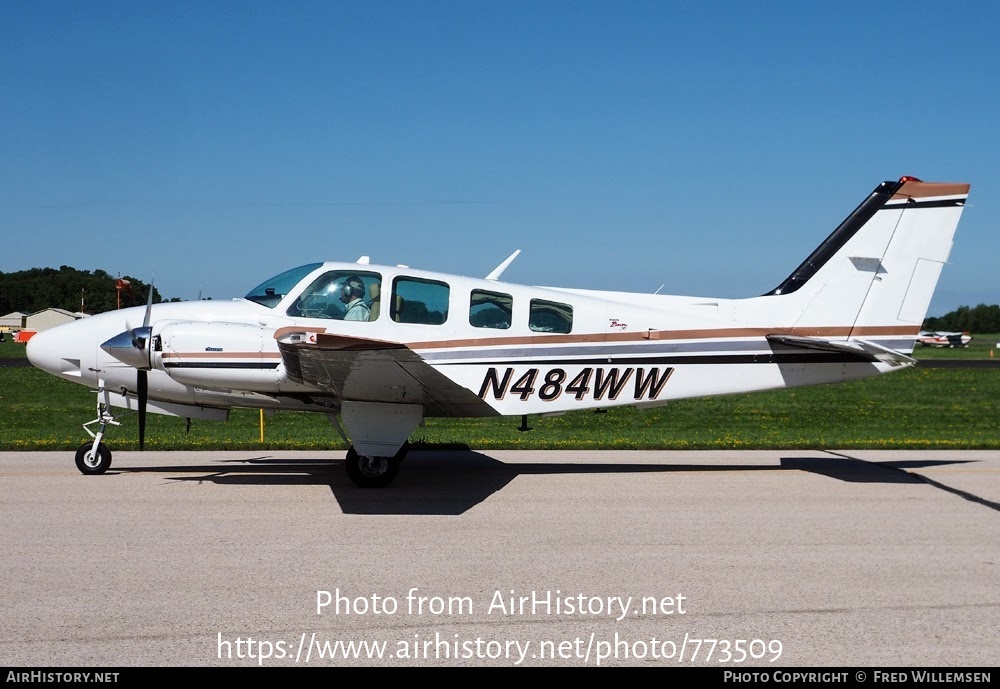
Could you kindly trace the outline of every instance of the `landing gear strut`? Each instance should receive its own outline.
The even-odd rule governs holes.
[[[111,467],[112,455],[110,450],[102,441],[107,425],[120,425],[110,411],[111,407],[103,380],[99,378],[97,396],[97,418],[83,425],[84,430],[91,436],[93,440],[85,443],[77,450],[75,460],[78,468],[84,475],[96,475],[105,473]],[[99,424],[98,430],[95,434],[88,427],[94,424]]]
[[[360,455],[352,445],[348,451],[346,458],[346,468],[349,479],[361,488],[380,488],[388,486],[394,479],[398,472],[400,465],[408,452],[408,443],[405,443],[394,456],[388,457]]]

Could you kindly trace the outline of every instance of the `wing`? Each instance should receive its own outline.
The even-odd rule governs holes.
[[[379,402],[403,404],[423,404],[425,416],[495,416],[499,413],[472,391],[456,383],[438,371],[404,344],[393,342],[320,333],[312,335],[296,332],[279,337],[278,344],[289,377],[297,382],[318,388],[341,400]]]

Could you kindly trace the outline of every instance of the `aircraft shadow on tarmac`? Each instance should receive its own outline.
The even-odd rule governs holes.
[[[328,485],[343,511],[348,514],[459,515],[485,500],[520,475],[664,473],[687,472],[805,471],[843,481],[867,483],[923,483],[923,479],[902,469],[966,463],[958,460],[927,460],[899,462],[868,462],[844,456],[825,456],[782,458],[779,465],[604,463],[506,463],[482,453],[471,451],[411,451],[394,483],[385,488],[374,490],[359,489],[348,479],[341,460],[319,459],[283,459],[264,457],[224,461],[225,469],[218,465],[177,465],[154,467],[113,467],[109,473],[177,473],[170,481],[209,482],[218,485]]]

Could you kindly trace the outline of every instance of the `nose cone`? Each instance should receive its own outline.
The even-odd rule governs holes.
[[[36,333],[28,342],[26,351],[29,361],[37,368],[62,377],[81,377],[81,359],[71,339],[67,338],[62,327],[58,327]]]
[[[134,330],[127,330],[113,337],[101,344],[101,348],[107,353],[122,362],[137,369],[149,369],[149,350],[148,345],[152,329],[148,325]]]

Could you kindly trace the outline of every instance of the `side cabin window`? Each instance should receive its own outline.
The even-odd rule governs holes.
[[[377,306],[381,284],[381,275],[377,273],[339,270],[325,273],[315,280],[295,301],[287,311],[287,316],[352,321],[374,321],[378,314]]]
[[[511,295],[482,290],[473,290],[471,294],[469,320],[471,325],[478,328],[507,329],[511,326],[512,300]]]
[[[450,289],[446,283],[409,277],[396,277],[393,282],[393,293],[389,311],[393,321],[400,323],[439,325],[445,323],[448,317]]]
[[[536,299],[531,299],[530,306],[529,327],[531,331],[551,333],[570,333],[572,328],[573,310],[571,305]]]

